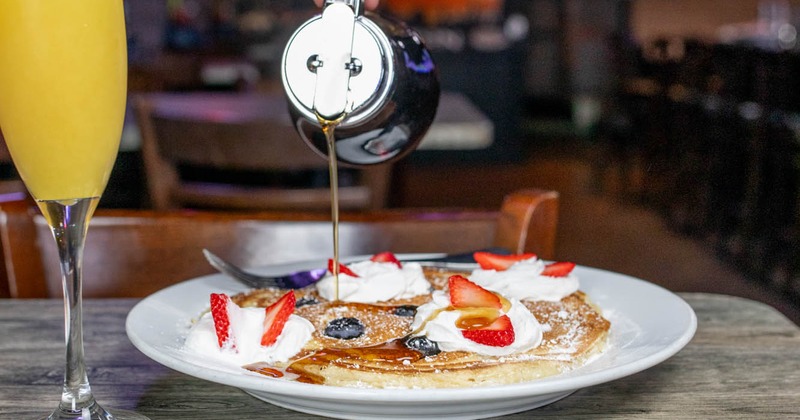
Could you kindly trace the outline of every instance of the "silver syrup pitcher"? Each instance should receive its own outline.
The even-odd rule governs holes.
[[[438,106],[440,90],[437,69],[419,34],[400,22],[363,9],[363,0],[326,0],[321,13],[301,25],[287,42],[282,61],[282,82],[288,99],[291,118],[298,133],[314,150],[327,158],[328,148],[318,117],[330,121],[341,120],[335,128],[335,147],[338,161],[350,166],[371,165],[395,160],[414,150],[432,123]]]

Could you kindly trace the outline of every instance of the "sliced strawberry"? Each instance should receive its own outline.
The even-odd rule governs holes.
[[[341,274],[345,274],[354,277],[360,277],[345,265],[340,262],[338,264],[338,273]],[[328,271],[332,273],[334,272],[334,264],[335,264],[333,259],[329,259],[328,262]]]
[[[392,263],[396,264],[398,268],[402,268],[402,264],[393,253],[386,251],[388,252],[382,252],[375,255],[369,260],[375,262]]]
[[[218,340],[218,344],[220,348],[236,348],[235,338],[232,333],[231,326],[231,312],[240,308],[225,294],[211,293],[210,298],[211,313],[214,323],[216,335]]]
[[[294,311],[296,302],[294,291],[289,291],[277,301],[265,309],[264,330],[261,340],[261,346],[268,346],[274,344],[281,333],[286,323],[290,316]]]
[[[546,265],[542,273],[540,273],[544,276],[559,277],[565,277],[569,275],[573,270],[576,264],[571,262],[556,262]]]
[[[483,270],[493,269],[499,271],[505,270],[517,262],[528,259],[536,258],[536,254],[530,253],[507,255],[496,254],[487,252],[474,252],[473,257]]]
[[[449,278],[449,293],[452,306],[456,308],[479,307],[492,308],[501,309],[502,305],[500,298],[495,294],[474,283],[463,276],[458,275],[454,275]]]
[[[480,344],[497,347],[503,347],[513,344],[515,337],[515,333],[510,318],[506,315],[502,315],[496,319],[493,323],[483,328],[477,329],[462,330],[462,335],[466,338]]]

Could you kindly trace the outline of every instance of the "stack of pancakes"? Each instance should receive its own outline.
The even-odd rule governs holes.
[[[271,368],[281,368],[287,378],[305,382],[339,386],[382,388],[452,388],[517,383],[553,375],[584,365],[604,349],[610,325],[584,293],[578,291],[557,302],[543,301],[522,301],[543,327],[543,339],[540,345],[528,351],[505,356],[487,356],[464,351],[443,351],[433,355],[426,355],[403,344],[411,330],[414,308],[429,301],[430,295],[373,304],[325,301],[312,287],[295,291],[298,305],[294,313],[307,319],[316,327],[312,337],[300,353],[287,363]],[[265,307],[276,301],[286,290],[260,289],[237,295],[232,298],[241,307]],[[364,331],[355,338],[335,338],[324,333],[332,321],[343,318],[357,319]],[[435,289],[442,290],[447,284],[447,278],[455,274],[466,275],[470,274],[425,267],[425,274]],[[264,367],[256,364],[244,367],[257,372]]]

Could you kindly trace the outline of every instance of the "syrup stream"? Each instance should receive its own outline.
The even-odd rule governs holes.
[[[341,118],[335,121],[327,120],[322,117],[317,115],[319,121],[326,139],[328,150],[329,170],[331,201],[331,212],[333,235],[333,258],[334,262],[332,272],[334,277],[335,293],[334,297],[335,301],[339,301],[339,210],[338,187],[338,164],[336,156],[335,142],[335,138],[334,134],[336,125],[341,121]]]

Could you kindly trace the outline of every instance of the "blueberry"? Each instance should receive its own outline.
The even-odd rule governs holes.
[[[329,322],[325,329],[324,334],[329,337],[347,340],[357,338],[363,335],[365,330],[365,327],[361,321],[356,318],[348,317],[344,317],[335,319]]]
[[[421,352],[425,357],[434,356],[440,353],[442,351],[438,348],[438,344],[434,341],[425,336],[414,336],[412,337],[407,337],[403,342],[406,347]]]
[[[417,306],[411,305],[403,305],[395,308],[394,313],[396,316],[405,317],[412,317],[416,315]]]
[[[297,308],[308,305],[318,304],[319,302],[314,297],[306,296],[305,296],[300,299],[296,301],[295,306]]]

